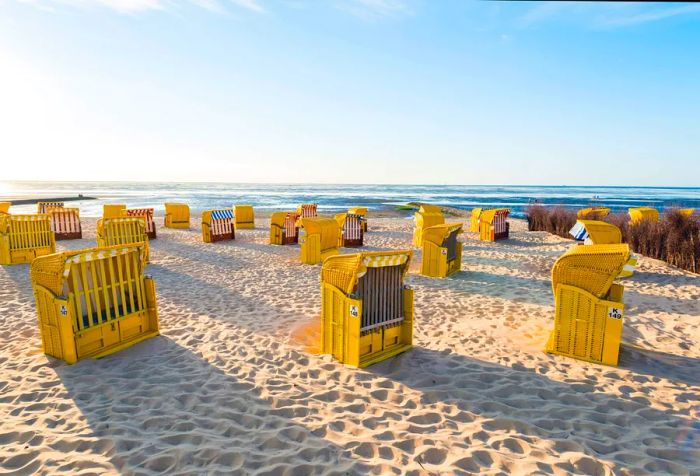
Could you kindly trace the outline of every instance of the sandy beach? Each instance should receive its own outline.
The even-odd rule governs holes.
[[[626,311],[620,367],[609,367],[546,354],[542,350],[552,325],[554,306],[549,274],[554,261],[572,242],[541,232],[527,232],[524,221],[511,220],[511,239],[495,243],[482,242],[465,233],[462,272],[442,280],[416,275],[421,255],[416,249],[407,282],[415,291],[414,349],[364,370],[353,369],[315,352],[320,310],[319,267],[299,264],[299,246],[268,246],[268,219],[258,219],[256,230],[239,230],[233,243],[202,244],[197,212],[190,230],[166,230],[158,217],[158,239],[151,242],[151,262],[146,271],[155,278],[162,335],[114,355],[70,366],[43,355],[27,265],[0,267],[0,474],[471,474],[700,474],[700,277],[642,257],[636,274],[625,282]],[[413,222],[409,219],[370,217],[364,250],[410,248]],[[83,219],[84,239],[58,242],[59,250],[94,247],[95,219]]]

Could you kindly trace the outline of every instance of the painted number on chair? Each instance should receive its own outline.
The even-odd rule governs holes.
[[[359,317],[359,315],[358,306],[353,304],[349,306],[349,314],[353,317]]]
[[[68,312],[66,306],[63,304],[61,304],[59,310],[60,314],[63,316],[67,316]]]
[[[608,307],[608,317],[615,319],[621,319],[622,317],[622,313],[620,309],[612,307]]]

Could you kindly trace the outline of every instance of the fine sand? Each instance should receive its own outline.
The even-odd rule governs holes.
[[[415,291],[416,322],[413,350],[363,370],[347,367],[316,353],[319,312],[319,268],[298,263],[299,247],[267,245],[269,220],[260,219],[256,230],[240,230],[234,243],[202,244],[198,222],[191,230],[165,230],[159,217],[158,239],[152,242],[148,273],[156,279],[162,335],[109,357],[67,365],[42,353],[27,265],[0,267],[0,474],[367,474],[646,474],[700,474],[700,278],[642,257],[636,275],[626,281],[626,315],[619,368],[548,355],[542,350],[552,324],[553,304],[549,272],[554,261],[572,242],[543,233],[526,232],[524,223],[514,220],[511,240],[487,244],[465,234],[462,272],[446,279],[431,279],[412,274],[406,279]],[[409,248],[413,221],[402,218],[372,218],[365,250]],[[84,240],[59,242],[60,250],[94,246],[94,219],[84,219]],[[411,269],[416,272],[421,256],[417,251]]]

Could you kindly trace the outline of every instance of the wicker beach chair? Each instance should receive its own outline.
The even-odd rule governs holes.
[[[51,228],[51,220],[48,214],[0,214],[0,264],[14,264],[31,263],[35,258],[55,252],[55,235]]]
[[[82,239],[82,231],[79,212],[79,208],[63,208],[55,207],[53,208],[48,208],[46,213],[50,216],[52,232],[54,231],[56,240],[61,240]]]
[[[207,210],[202,212],[202,220],[201,224],[202,232],[202,238],[205,243],[211,243],[226,240],[235,240],[235,234],[234,217],[232,209],[222,209],[218,210]]]
[[[190,210],[188,205],[183,203],[165,203],[165,211],[164,226],[168,228],[181,229],[190,229]]]
[[[108,247],[118,245],[137,244],[141,244],[143,250],[142,255],[146,263],[148,263],[150,252],[149,240],[146,231],[146,223],[144,217],[140,216],[123,217],[104,219],[98,219],[96,226],[96,239],[98,247]]]
[[[458,241],[458,235],[463,232],[462,224],[458,223],[456,224],[443,224],[430,227],[423,230],[423,238],[421,272],[425,276],[442,278],[461,270],[462,243]]]
[[[126,204],[103,204],[103,213],[102,218],[105,219],[113,218],[117,218],[125,216],[126,208]]]
[[[594,220],[583,220],[579,219],[569,233],[578,241],[584,241],[585,244],[617,244],[622,243],[622,234],[620,230],[617,226],[606,222]]]
[[[341,234],[340,227],[335,219],[329,218],[313,217],[315,218],[302,218],[301,221],[303,230],[300,231],[299,242],[301,250],[300,257],[302,263],[307,264],[317,264],[321,263],[328,257],[339,253],[338,246]]]
[[[299,229],[297,223],[298,217],[295,212],[275,212],[271,215],[270,234],[270,244],[277,245],[283,245],[294,244],[298,242],[298,231]]]
[[[254,209],[252,205],[234,205],[235,229],[255,229]]]
[[[122,212],[122,216],[133,217],[143,217],[145,221],[146,225],[146,233],[150,241],[151,240],[156,239],[157,235],[155,223],[154,218],[154,208],[137,208],[135,209],[127,209]]]
[[[599,220],[609,215],[611,211],[610,208],[604,207],[589,207],[577,211],[577,218],[587,220]]]
[[[624,286],[613,282],[619,277],[630,258],[630,250],[627,244],[610,244],[606,245],[572,246],[556,261],[552,271],[552,287],[555,299],[554,329],[551,333],[545,348],[547,352],[568,356],[587,361],[617,366],[623,324],[624,306],[622,302]]]
[[[502,239],[507,239],[509,236],[509,224],[507,220],[510,210],[506,208],[499,208],[493,209],[482,210],[482,211],[479,217],[479,226],[480,240],[485,241],[496,241]]]
[[[652,223],[657,223],[659,220],[659,212],[657,209],[649,207],[638,207],[636,208],[629,208],[630,223],[633,225],[640,223],[644,221],[648,221]]]
[[[335,214],[335,218],[341,228],[340,245],[342,247],[359,247],[363,246],[364,229],[363,225],[364,221],[361,215],[346,213]]]
[[[49,210],[64,208],[64,202],[37,202],[37,214],[43,214],[48,213]]]
[[[430,227],[441,224],[444,224],[444,217],[440,207],[438,206],[424,204],[420,206],[419,210],[414,215],[415,226],[413,234],[413,245],[416,247],[422,247],[422,242],[423,230]]]
[[[404,278],[409,266],[412,253],[408,251],[370,252],[332,256],[324,261],[321,272],[321,353],[332,355],[341,362],[356,367],[365,367],[411,349],[414,317],[413,291],[404,285]]]
[[[348,210],[348,214],[358,215],[362,217],[362,222],[363,232],[366,233],[368,229],[367,224],[367,218],[368,208],[366,207],[353,207]]]
[[[159,327],[154,280],[144,274],[143,249],[140,245],[124,245],[65,252],[39,257],[32,262],[30,274],[35,298],[44,353],[72,364],[81,359],[90,357],[97,358],[111,354],[159,334]]]

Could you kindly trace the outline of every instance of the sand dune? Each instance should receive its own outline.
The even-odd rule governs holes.
[[[68,366],[42,354],[27,266],[0,267],[0,474],[472,474],[700,474],[700,278],[642,257],[637,275],[625,282],[627,307],[620,367],[608,367],[545,354],[542,350],[552,322],[553,304],[549,275],[554,260],[572,243],[544,233],[526,233],[524,223],[514,220],[511,240],[485,244],[466,234],[462,272],[443,281],[410,274],[406,281],[416,290],[415,349],[361,371],[312,352],[319,313],[319,267],[299,264],[297,247],[267,246],[267,220],[260,220],[257,230],[240,230],[235,242],[203,245],[197,225],[191,230],[158,229],[158,239],[152,242],[148,273],[156,278],[162,335],[115,355]],[[404,218],[371,219],[366,249],[409,248],[413,222]],[[85,239],[60,243],[60,249],[88,247],[94,243],[94,220],[85,220]]]

